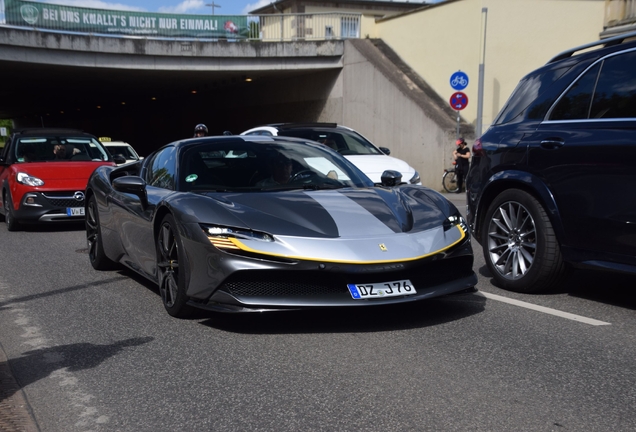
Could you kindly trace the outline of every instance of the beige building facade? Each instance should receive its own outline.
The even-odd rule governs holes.
[[[463,121],[485,131],[492,122],[522,77],[544,64],[555,55],[570,48],[598,40],[605,30],[611,17],[628,17],[636,0],[447,0],[434,3],[361,0],[279,0],[250,13],[254,14],[317,14],[333,12],[363,14],[352,37],[379,38],[390,47],[447,102],[456,90],[450,86],[450,76],[460,70],[469,76],[469,84],[463,91],[468,97],[467,107],[459,112]],[[479,100],[479,70],[483,68],[483,97]],[[338,29],[334,29],[334,37],[347,37]],[[477,107],[482,106],[480,119]]]
[[[476,126],[478,122],[478,88],[480,64],[484,64],[482,131],[486,130],[523,76],[544,64],[555,55],[567,49],[598,40],[604,26],[604,12],[606,4],[605,0],[449,0],[445,2],[375,21],[373,28],[363,27],[362,31],[374,38],[380,38],[398,53],[407,64],[411,67],[446,101],[455,91],[450,84],[450,76],[459,69],[469,76],[469,84],[463,91],[468,97],[468,105],[460,113],[465,121]]]
[[[424,185],[440,190],[443,168],[449,168],[456,135],[463,135],[472,144],[480,125],[482,133],[488,128],[522,77],[544,64],[562,51],[598,40],[607,25],[606,10],[611,0],[452,0],[426,5],[413,3],[416,7],[409,10],[381,10],[387,2],[285,0],[274,3],[278,9],[251,11],[260,14],[282,14],[361,13],[359,34],[345,43],[344,68],[337,75],[315,120],[339,123],[354,128],[378,145],[391,148],[392,155],[407,161],[419,172]],[[451,110],[449,99],[456,90],[450,84],[451,75],[460,70],[469,76],[468,86],[462,90],[468,97],[468,106],[459,112]],[[481,123],[478,118],[480,64],[484,72]]]

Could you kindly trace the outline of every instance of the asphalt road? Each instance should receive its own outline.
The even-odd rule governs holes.
[[[8,360],[0,364],[15,376],[17,383],[13,388],[0,379],[0,405],[10,400],[24,400],[23,410],[35,420],[36,429],[47,432],[98,431],[211,431],[244,430],[275,431],[636,431],[636,313],[635,280],[578,272],[556,293],[548,295],[522,295],[506,292],[492,285],[478,244],[474,243],[480,292],[396,307],[238,315],[203,313],[191,320],[177,320],[165,314],[156,287],[128,271],[97,272],[89,265],[82,226],[38,228],[12,233],[0,224],[0,344]],[[449,196],[464,211],[464,196]]]

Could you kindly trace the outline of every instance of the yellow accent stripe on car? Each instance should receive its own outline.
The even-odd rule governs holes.
[[[454,226],[459,230],[461,235],[458,240],[438,250],[422,255],[410,258],[405,258],[389,260],[354,261],[346,260],[327,259],[302,256],[289,255],[267,252],[265,252],[251,248],[243,243],[238,238],[229,238],[230,241],[239,249],[244,251],[267,256],[273,256],[281,258],[305,260],[306,261],[314,261],[347,264],[375,264],[392,263],[419,260],[431,256],[449,249],[464,240],[466,233],[459,224]]]

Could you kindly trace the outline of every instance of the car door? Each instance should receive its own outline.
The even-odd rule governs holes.
[[[6,185],[6,192],[10,194],[10,188],[8,176],[10,172],[10,162],[9,153],[12,146],[11,143],[11,137],[6,142],[4,147],[0,151],[0,207],[2,210],[2,214],[4,214],[5,210],[3,206],[3,191]]]
[[[527,144],[529,169],[545,181],[554,195],[565,231],[565,238],[561,241],[567,246],[613,254],[636,256],[636,200],[632,199],[636,185],[636,50],[630,50],[609,56],[596,62],[573,83],[548,113],[547,120],[540,124],[536,132],[524,138],[523,143]]]
[[[153,278],[156,277],[156,261],[155,240],[153,230],[153,221],[157,206],[166,196],[174,193],[176,174],[176,151],[173,146],[169,146],[157,152],[155,156],[148,160],[142,171],[142,176],[146,182],[147,204],[143,204],[141,198],[132,194],[114,192],[111,201],[113,205],[113,216],[118,222],[123,247],[131,261],[127,263],[136,270],[146,274]]]

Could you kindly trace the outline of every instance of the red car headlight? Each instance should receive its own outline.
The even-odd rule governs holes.
[[[44,181],[38,178],[22,172],[17,172],[16,177],[17,182],[25,185],[32,186],[42,186],[45,184]]]

